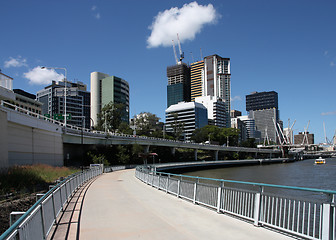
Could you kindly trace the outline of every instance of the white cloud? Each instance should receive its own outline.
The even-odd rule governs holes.
[[[334,112],[325,112],[321,113],[322,116],[335,115],[336,115],[336,111],[332,111]]]
[[[336,66],[336,64],[332,61],[331,63],[330,61],[330,66],[332,67]]]
[[[91,7],[91,11],[94,12],[93,16],[97,19],[99,20],[101,17],[100,13],[96,11],[98,11],[97,5],[96,7],[95,5]]]
[[[241,96],[233,96],[235,97],[231,98],[231,101],[242,101],[242,100]]]
[[[20,67],[24,66],[27,67],[28,65],[27,66],[27,61],[26,59],[21,57],[21,56],[16,57],[18,58],[14,58],[10,57],[9,60],[8,60],[4,62],[4,66],[5,68],[16,67]]]
[[[64,75],[63,74],[59,74],[53,69],[42,69],[40,68],[42,67],[38,66],[28,72],[24,73],[24,77],[28,79],[30,84],[42,85],[49,84],[53,81],[51,80],[60,81],[64,79]]]
[[[100,19],[101,18],[100,13],[98,13],[94,15],[96,19]]]
[[[151,34],[147,40],[147,47],[150,48],[162,46],[171,46],[173,38],[175,40],[178,32],[180,40],[182,42],[188,40],[193,40],[196,34],[201,32],[202,27],[206,24],[214,23],[219,16],[216,11],[212,4],[204,5],[200,5],[196,2],[192,2],[184,5],[180,9],[176,7],[158,13],[149,29],[152,30]]]
[[[327,56],[328,54],[328,50],[324,51],[324,56]]]

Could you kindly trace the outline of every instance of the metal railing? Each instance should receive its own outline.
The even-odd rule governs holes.
[[[115,138],[127,140],[140,140],[169,143],[172,143],[179,147],[183,146],[179,144],[187,145],[187,146],[196,148],[201,147],[212,147],[216,149],[220,148],[224,149],[228,151],[247,152],[270,153],[279,153],[279,150],[273,150],[273,151],[262,149],[255,149],[251,148],[230,146],[225,147],[216,145],[190,142],[174,140],[170,139],[150,137],[145,136],[131,135],[115,132],[106,131],[106,132],[88,129],[68,124],[65,125],[63,122],[55,120],[34,112],[28,110],[7,102],[3,100],[0,100],[0,105],[6,108],[28,115],[51,123],[56,124],[63,128],[64,132],[68,134],[75,134],[80,135],[82,134],[87,137],[100,138],[104,138],[106,139],[111,138]]]
[[[157,172],[145,167],[137,167],[135,175],[138,179],[154,187],[176,196],[213,209],[220,213],[226,213],[249,221],[256,226],[266,226],[284,232],[307,239],[336,240],[336,220],[335,199],[336,191],[294,187],[277,185],[256,183],[197,177]],[[281,194],[292,194],[291,198]]]
[[[103,169],[100,167],[96,167],[85,171],[72,175],[59,183],[51,189],[42,197],[21,217],[5,232],[0,236],[0,240],[9,240],[16,239],[14,240],[31,239],[46,239],[61,212],[65,209],[66,205],[77,189],[87,181],[103,173]]]

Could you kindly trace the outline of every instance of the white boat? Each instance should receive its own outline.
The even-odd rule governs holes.
[[[317,159],[315,159],[315,164],[325,164],[326,163],[325,158],[324,160],[321,156]]]

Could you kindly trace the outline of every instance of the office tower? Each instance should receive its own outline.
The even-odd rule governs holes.
[[[250,118],[251,117],[244,115],[246,116],[238,116],[237,118],[243,122],[245,123],[246,127],[246,137],[249,138],[254,138],[258,141],[260,141],[260,132],[256,130],[255,121],[254,119]]]
[[[230,117],[232,118],[236,118],[240,116],[242,116],[242,115],[241,111],[235,110],[231,110],[230,113]]]
[[[60,82],[52,81],[52,84],[37,92],[37,100],[42,103],[42,113],[50,117],[60,121],[64,121],[65,107],[65,97],[66,95],[66,112],[68,116],[67,119],[67,124],[76,126],[81,127],[90,128],[90,93],[86,90],[87,88],[85,84],[81,82],[75,82],[65,81]],[[65,89],[67,93],[65,94]]]
[[[22,108],[30,111],[35,113],[42,114],[42,105],[44,104],[36,100],[36,95],[32,94],[20,89],[13,89],[13,91],[15,95],[15,105],[16,105]]]
[[[221,99],[225,104],[225,117],[226,127],[231,127],[230,114],[231,88],[230,81],[231,77],[230,70],[230,58],[223,58],[217,55],[212,55],[204,58],[204,69],[202,89],[202,96],[212,96],[218,99]]]
[[[196,102],[180,102],[180,103],[172,105],[166,109],[165,113],[166,115],[166,131],[174,133],[180,130],[182,131],[185,138],[185,140],[189,140],[194,130],[206,126],[208,123],[207,113],[207,109],[201,104]]]
[[[202,86],[204,70],[204,60],[192,63],[191,63],[190,67],[191,77],[191,101],[194,101],[196,97],[201,97],[202,95]]]
[[[188,102],[191,100],[190,95],[190,69],[185,63],[181,63],[176,65],[167,67],[168,86],[167,87],[167,107],[168,107],[179,102],[184,102],[182,101]]]
[[[122,119],[122,121],[129,123],[129,85],[127,81],[118,77],[114,76],[109,76],[108,74],[97,72],[92,72],[91,75],[91,117],[93,121],[92,125],[96,125],[98,122],[98,115],[103,107],[110,102],[115,103],[121,103],[125,105],[125,110]]]
[[[261,142],[268,138],[269,141],[276,143],[278,142],[277,131],[279,131],[279,127],[280,123],[278,105],[278,95],[274,90],[269,92],[254,92],[251,94],[246,96],[246,109],[249,113],[249,117],[255,119],[256,130],[261,132]]]
[[[196,97],[194,101],[202,104],[207,108],[208,114],[208,124],[210,125],[214,125],[220,127],[227,128],[231,127],[231,122],[227,122],[230,120],[227,118],[226,109],[226,105],[221,98],[217,98],[213,96],[205,96],[201,97]]]
[[[232,117],[231,115],[231,128],[239,129],[239,136],[238,141],[239,143],[247,140],[247,130],[246,123],[241,120],[237,117]]]

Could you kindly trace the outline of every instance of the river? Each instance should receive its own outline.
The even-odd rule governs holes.
[[[314,165],[314,159],[311,159],[289,163],[272,164],[266,165],[245,166],[221,168],[182,173],[185,175],[231,180],[251,182],[272,184],[290,186],[312,188],[331,190],[336,190],[336,158],[326,158],[326,164]]]

